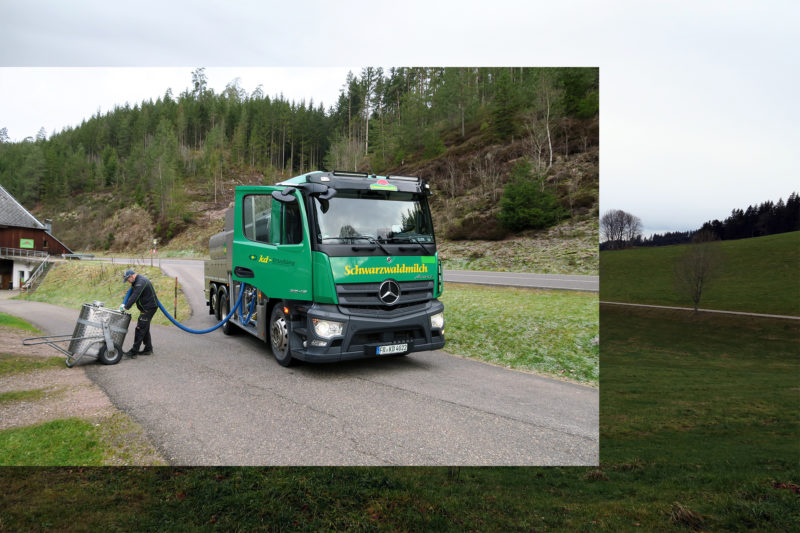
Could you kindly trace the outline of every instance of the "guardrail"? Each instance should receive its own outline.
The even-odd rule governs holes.
[[[0,247],[0,256],[5,257],[15,257],[32,259],[43,260],[49,257],[48,253],[43,251],[26,249],[21,249],[4,247]]]

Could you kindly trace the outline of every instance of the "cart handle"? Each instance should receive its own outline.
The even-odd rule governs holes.
[[[65,342],[74,340],[103,339],[103,336],[72,337],[71,333],[64,335],[58,335],[26,338],[22,340],[23,345],[27,346],[43,344],[50,344],[56,342]]]

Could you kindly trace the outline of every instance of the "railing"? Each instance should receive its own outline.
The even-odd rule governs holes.
[[[45,260],[50,256],[47,252],[35,250],[0,247],[0,257],[16,257],[41,260]]]
[[[46,254],[44,258],[34,271],[33,270],[28,280],[22,285],[21,290],[24,291],[35,290],[41,280],[50,268],[49,255]]]

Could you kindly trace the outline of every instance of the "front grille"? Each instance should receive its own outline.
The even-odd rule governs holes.
[[[387,306],[378,298],[378,293],[381,282],[373,283],[338,284],[336,287],[340,310],[347,314],[359,314],[375,316],[388,316],[420,310],[433,298],[434,282],[426,280],[427,281],[418,281],[398,282],[400,289],[400,297],[395,305]]]

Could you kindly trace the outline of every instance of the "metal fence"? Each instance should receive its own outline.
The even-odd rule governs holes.
[[[35,250],[0,247],[0,257],[19,258],[43,260],[50,256],[47,252]]]

